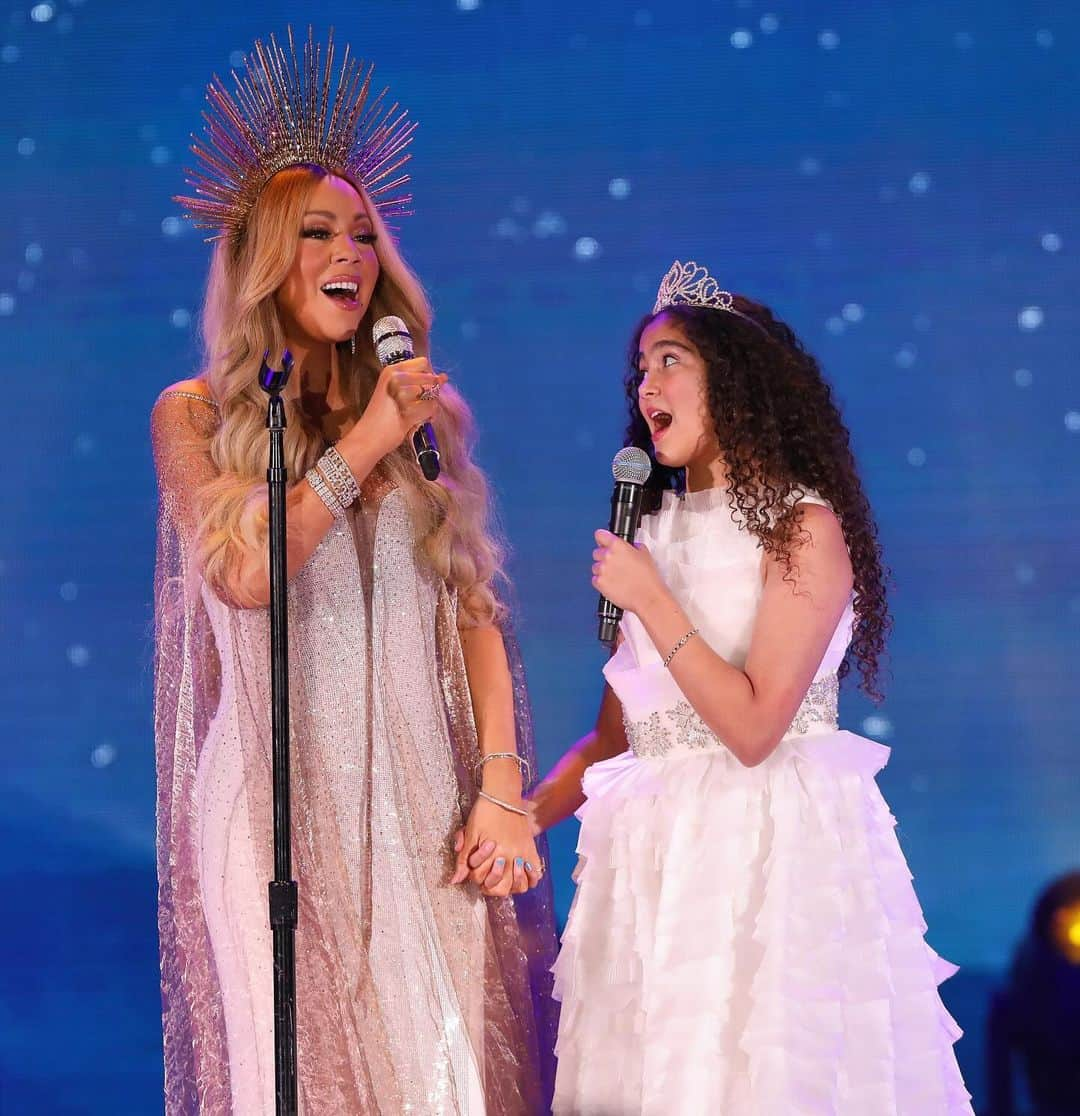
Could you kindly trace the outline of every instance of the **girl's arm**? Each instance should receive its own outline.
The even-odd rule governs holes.
[[[768,757],[786,732],[820,664],[852,591],[852,570],[839,521],[831,511],[819,505],[803,505],[799,510],[801,532],[791,547],[791,571],[771,556],[765,561],[764,586],[745,666],[741,671],[713,651],[700,636],[692,638],[673,656],[668,669],[697,713],[743,764],[753,767]],[[606,597],[636,613],[661,656],[665,656],[694,626],[663,582],[648,552],[625,543],[606,532],[598,532],[594,583]]]
[[[609,686],[605,686],[595,728],[568,750],[531,795],[534,825],[538,832],[543,832],[573,814],[586,799],[582,789],[582,779],[587,768],[596,762],[619,755],[628,748],[622,716],[621,704]]]

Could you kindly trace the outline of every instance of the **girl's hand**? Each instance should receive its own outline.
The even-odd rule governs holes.
[[[651,602],[668,591],[649,551],[643,546],[633,546],[606,530],[599,530],[594,534],[597,546],[593,553],[592,584],[610,602],[623,609],[639,614]]]
[[[539,883],[543,873],[529,818],[514,814],[487,800],[478,797],[471,811],[465,828],[457,833],[455,840],[456,869],[450,883],[459,884],[470,879],[479,886],[485,896],[505,897],[512,893],[522,893]]]
[[[380,458],[391,452],[406,440],[416,428],[432,419],[438,409],[437,392],[448,380],[447,375],[434,372],[427,358],[419,357],[384,367],[362,417],[342,441],[352,438],[373,448]]]

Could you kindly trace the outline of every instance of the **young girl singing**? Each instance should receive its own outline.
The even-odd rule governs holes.
[[[711,1113],[733,1116],[951,1116],[972,1112],[951,1046],[960,1033],[939,999],[936,985],[954,971],[924,943],[925,925],[889,811],[874,782],[889,749],[837,728],[837,686],[853,664],[874,697],[889,620],[876,530],[840,415],[818,367],[790,329],[763,306],[726,292],[698,264],[674,264],[630,346],[628,443],[647,449],[654,461],[637,548],[598,530],[592,584],[626,612],[595,729],[571,749],[534,795],[535,820],[543,830],[578,808],[581,825],[576,895],[555,971],[561,1007],[555,1110],[558,1114]]]

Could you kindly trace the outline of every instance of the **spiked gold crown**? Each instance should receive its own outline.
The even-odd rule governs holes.
[[[311,27],[299,59],[290,26],[284,47],[272,34],[267,45],[257,40],[242,73],[232,72],[235,89],[231,94],[215,74],[207,88],[204,139],[193,141],[191,149],[200,166],[185,173],[196,196],[176,197],[196,227],[214,230],[211,240],[241,235],[261,191],[273,175],[290,166],[307,163],[354,178],[383,217],[407,215],[411,195],[397,193],[408,181],[408,175],[398,173],[409,157],[405,150],[416,127],[396,103],[386,106],[386,89],[369,101],[373,67],[353,58],[347,45],[336,68],[332,32],[325,47],[315,43]]]

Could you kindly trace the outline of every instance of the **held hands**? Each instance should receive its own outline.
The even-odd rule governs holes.
[[[530,817],[514,814],[483,798],[477,798],[464,829],[457,832],[455,839],[456,867],[450,882],[458,885],[470,879],[479,886],[483,894],[490,897],[504,897],[525,892],[539,883],[543,873],[541,862],[534,839]]]
[[[640,615],[644,608],[667,593],[667,588],[648,550],[643,546],[633,546],[606,530],[597,530],[595,534],[596,548],[593,553],[592,584],[599,592],[616,606]]]
[[[371,398],[362,417],[354,429],[361,432],[356,435],[379,452],[380,457],[389,453],[406,440],[415,429],[432,419],[438,409],[437,392],[448,380],[447,375],[434,373],[428,358],[418,357],[389,365],[383,369]]]

